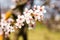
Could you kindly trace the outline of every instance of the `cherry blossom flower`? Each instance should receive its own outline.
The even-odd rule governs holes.
[[[9,33],[10,32],[15,32],[13,31],[14,29],[13,27],[12,29],[11,22],[13,22],[13,20],[11,18],[7,20],[1,19],[1,27],[2,31],[4,31],[7,36]]]
[[[46,13],[45,6],[40,6],[40,12],[42,13]]]
[[[35,10],[34,13],[35,20],[36,20],[40,19],[40,15],[38,14],[40,14],[39,10]]]
[[[21,28],[22,26],[24,26],[24,23],[26,21],[26,22],[30,28],[33,27],[35,25],[35,23],[37,20],[40,21],[43,20],[44,17],[44,13],[46,13],[46,11],[44,6],[36,6],[36,5],[34,5],[33,9],[27,9],[26,7],[25,10],[24,10],[23,15],[19,15],[17,16],[18,18],[16,19],[15,28]],[[15,32],[14,26],[11,25],[12,22],[14,22],[14,20],[12,18],[10,18],[7,20],[6,21],[4,20],[4,15],[3,18],[1,19],[1,28],[0,29],[2,31],[2,30],[5,31],[5,34],[9,34],[9,32]],[[16,6],[13,6],[11,7],[12,9]],[[32,16],[33,13],[33,16]],[[33,17],[35,17],[33,18]],[[4,30],[3,30],[4,29]],[[2,34],[2,33],[1,34]]]
[[[22,23],[26,20],[25,19],[23,15],[18,15],[18,19],[16,21],[18,22],[14,25],[18,26],[15,28],[20,28],[25,25]]]
[[[33,7],[34,12],[37,8],[37,6],[35,4]]]

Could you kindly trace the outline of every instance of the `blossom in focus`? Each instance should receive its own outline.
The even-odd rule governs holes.
[[[18,19],[16,19],[17,23],[14,25],[18,26],[15,28],[20,28],[25,25],[22,23],[26,20],[25,19],[23,15],[18,15]]]

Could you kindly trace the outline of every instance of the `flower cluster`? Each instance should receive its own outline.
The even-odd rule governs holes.
[[[11,24],[14,20],[10,18],[9,19],[5,21],[4,19],[1,19],[1,27],[0,27],[2,31],[4,31],[6,35],[10,33],[8,32],[14,32],[14,28],[15,27],[11,26]]]
[[[18,28],[22,28],[20,27],[24,26],[24,22],[26,21],[26,23],[30,26],[34,26],[35,22],[38,20],[39,21],[43,20],[44,16],[43,13],[46,13],[45,7],[43,6],[38,6],[34,5],[33,9],[27,9],[26,7],[23,13],[23,15],[19,15],[17,16],[18,18],[16,20],[15,27]],[[9,19],[5,21],[4,19],[1,19],[1,27],[0,28],[4,30],[2,31],[5,31],[5,34],[8,34],[10,32],[14,32],[15,31],[13,26],[10,24],[15,21],[11,18],[9,18]]]
[[[35,5],[33,9],[34,11],[33,16],[34,14],[35,20],[41,21],[39,20],[43,20],[43,15],[44,17],[43,13],[46,13],[45,6],[37,6]]]
[[[43,6],[38,6],[34,5],[33,9],[29,9],[25,8],[25,11],[24,9],[23,15],[18,15],[18,19],[16,21],[18,22],[16,24],[17,28],[20,28],[25,25],[23,23],[25,20],[26,22],[29,26],[34,26],[35,25],[35,21],[39,20],[37,21],[39,21],[43,20],[44,16],[43,12],[44,13],[46,13],[45,7]]]

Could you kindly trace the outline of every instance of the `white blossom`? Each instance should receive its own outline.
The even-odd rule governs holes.
[[[4,34],[3,33],[3,31],[1,27],[0,28],[0,35]]]
[[[15,28],[20,28],[25,25],[22,23],[26,20],[25,19],[23,15],[18,15],[18,19],[16,21],[18,22],[14,25],[18,26]]]
[[[37,6],[35,4],[33,7],[34,12],[36,10]]]
[[[41,14],[42,13],[46,13],[45,6],[41,6],[40,9]]]
[[[29,26],[31,28],[31,27],[33,25],[33,27],[36,21],[38,20],[38,21],[43,20],[44,17],[44,13],[46,13],[45,6],[36,6],[36,5],[34,5],[33,9],[30,9],[28,10],[27,8],[25,8],[24,12],[23,12],[23,15],[19,15],[17,16],[18,18],[16,19],[15,28],[21,28],[22,26],[24,26],[24,23],[26,21],[26,22]],[[5,34],[9,34],[9,32],[15,32],[14,26],[11,26],[11,23],[15,21],[12,18],[10,18],[8,20],[4,20],[5,17],[3,16],[3,18],[1,19],[1,27],[0,27],[1,33],[0,34],[2,34],[2,29],[5,29],[3,31],[5,31]],[[12,9],[16,6],[11,6]],[[31,14],[33,14],[33,16]],[[33,17],[35,17],[33,18]],[[34,19],[35,18],[35,19]]]

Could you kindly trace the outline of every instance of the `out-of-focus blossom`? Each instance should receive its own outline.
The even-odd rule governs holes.
[[[16,0],[12,0],[12,2],[16,2]]]
[[[59,21],[60,19],[60,15],[56,15],[55,17],[55,21]]]
[[[37,6],[35,4],[33,7],[33,10],[36,10],[37,8]]]
[[[10,8],[10,9],[14,9],[16,6],[15,5],[11,5]]]
[[[2,14],[1,15],[1,19],[3,19],[5,15],[4,13]]]
[[[41,6],[40,9],[41,14],[42,13],[46,13],[45,6]]]

